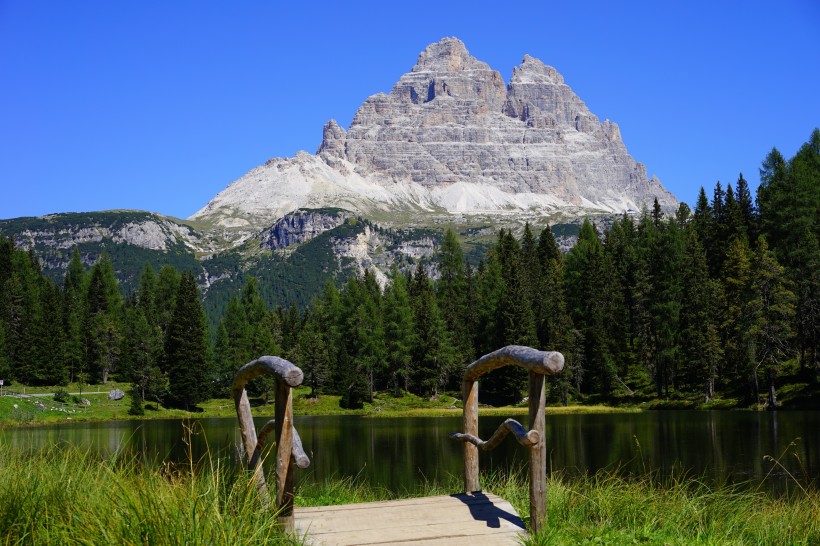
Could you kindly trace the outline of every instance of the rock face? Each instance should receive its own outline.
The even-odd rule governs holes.
[[[234,182],[192,217],[209,220],[225,227],[264,225],[299,207],[338,206],[363,214],[379,211],[409,210],[424,214],[467,216],[493,214],[545,216],[560,211],[578,214],[617,213],[651,204],[656,197],[667,210],[677,205],[677,199],[628,154],[616,123],[599,120],[564,82],[558,71],[527,55],[507,85],[499,73],[470,55],[461,40],[448,37],[424,49],[411,71],[400,78],[389,94],[379,93],[368,98],[357,111],[347,132],[332,120],[324,126],[322,142],[315,156],[300,151],[295,158],[274,159]]]
[[[96,213],[70,213],[49,215],[37,218],[0,221],[0,232],[8,230],[13,233],[17,242],[26,248],[41,245],[56,249],[68,250],[79,244],[106,243],[125,244],[155,251],[166,252],[176,245],[181,244],[192,250],[197,250],[202,252],[213,251],[213,242],[191,228],[173,219],[152,213],[137,211],[104,211]],[[15,223],[25,223],[29,224],[21,229],[16,229]]]
[[[260,247],[267,249],[274,250],[283,248],[308,241],[321,234],[342,224],[351,214],[344,211],[298,210],[293,213],[287,214],[279,220],[270,228],[260,233]]]

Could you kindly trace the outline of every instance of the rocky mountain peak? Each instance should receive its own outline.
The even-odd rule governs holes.
[[[429,45],[420,54],[412,72],[420,72],[424,71],[435,72],[458,72],[471,69],[489,69],[489,66],[471,56],[462,41],[454,37],[448,37]]]
[[[455,99],[459,101],[468,101],[493,107],[502,103],[505,91],[504,81],[500,74],[484,63],[471,56],[462,42],[455,38],[444,38],[438,42],[430,45],[421,53],[416,64],[409,73],[404,74],[395,85],[390,94],[392,98],[404,103],[421,104],[431,103],[438,98],[444,100]],[[374,107],[389,98],[379,94],[367,100],[360,110],[364,114],[369,113],[365,108],[373,98]]]
[[[513,69],[513,76],[511,80],[511,84],[518,84],[535,81],[542,83],[551,83],[557,85],[564,85],[564,78],[558,73],[556,69],[543,63],[541,60],[527,54],[523,57],[521,65]]]
[[[347,131],[332,120],[323,126],[323,138],[316,155],[306,154],[255,169],[223,191],[193,218],[209,217],[218,225],[267,225],[296,208],[343,207],[361,215],[378,214],[392,218],[417,218],[422,222],[457,221],[470,223],[470,218],[537,218],[623,212],[651,205],[655,197],[667,211],[677,206],[677,200],[653,177],[648,179],[645,167],[629,156],[616,123],[599,120],[565,82],[556,69],[526,54],[507,85],[500,73],[472,56],[458,38],[445,38],[424,48],[411,70],[400,77],[389,94],[379,93],[368,97],[355,114]]]

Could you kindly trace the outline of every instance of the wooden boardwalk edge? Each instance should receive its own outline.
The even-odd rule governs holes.
[[[523,521],[507,501],[490,493],[477,492],[470,494],[451,495],[333,506],[294,508],[294,533],[308,544],[316,546],[343,546],[373,544],[388,545],[411,544],[415,546],[441,544],[501,545],[519,544],[525,529]]]

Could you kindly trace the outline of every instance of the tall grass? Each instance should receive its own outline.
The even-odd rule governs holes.
[[[148,468],[122,458],[103,459],[68,446],[57,446],[34,453],[25,453],[0,446],[0,543],[27,545],[53,544],[186,545],[209,544],[219,545],[288,544],[293,542],[282,533],[271,510],[264,508],[253,482],[246,473],[239,473],[217,461],[206,460],[179,467],[170,465]]]
[[[548,523],[544,531],[524,539],[526,545],[627,544],[689,545],[815,545],[820,544],[820,494],[814,489],[799,490],[790,496],[777,498],[745,486],[710,486],[700,480],[684,477],[665,477],[653,472],[641,478],[625,478],[614,472],[601,472],[591,476],[574,477],[554,475],[548,479]],[[416,489],[397,493],[369,486],[355,479],[331,479],[322,483],[303,485],[296,502],[297,506],[330,505],[452,493],[461,490],[460,478],[450,476],[441,482],[421,482]],[[509,500],[525,521],[529,522],[529,493],[526,471],[518,471],[482,475],[482,488]]]
[[[250,476],[219,460],[190,461],[180,466],[147,467],[121,457],[104,458],[61,445],[34,453],[25,453],[0,445],[0,544],[76,544],[171,545],[294,544],[277,526],[274,513],[262,505]],[[548,525],[542,533],[524,538],[526,544],[738,544],[820,544],[820,493],[814,488],[799,488],[789,497],[775,497],[748,487],[712,486],[688,477],[665,477],[653,472],[641,478],[623,478],[615,471],[580,477],[553,475],[548,482]],[[354,478],[331,479],[320,483],[301,483],[297,491],[296,506],[336,504],[454,493],[461,489],[460,477],[450,476],[438,481],[421,481],[414,490],[395,492],[370,486]],[[482,487],[510,501],[526,522],[530,517],[526,471],[482,475]]]

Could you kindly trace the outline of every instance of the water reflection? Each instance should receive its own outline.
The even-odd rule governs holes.
[[[547,415],[547,439],[550,468],[571,474],[592,473],[604,469],[638,477],[652,471],[702,477],[711,483],[746,483],[755,485],[765,478],[765,488],[780,493],[795,485],[789,473],[804,482],[820,482],[820,412],[785,412],[771,413],[670,411],[633,414],[587,415]],[[299,479],[320,481],[330,478],[356,477],[371,485],[399,492],[417,488],[424,481],[438,481],[449,475],[462,475],[461,445],[448,439],[447,433],[460,429],[460,418],[427,418],[371,419],[349,416],[297,416],[295,422],[312,462],[310,469],[299,472]],[[30,450],[63,442],[106,455],[119,454],[136,457],[149,464],[187,461],[189,454],[197,461],[205,456],[238,458],[240,438],[235,419],[207,419],[185,422],[179,420],[76,423],[38,428],[0,430],[0,441],[20,450]],[[527,452],[509,439],[493,453],[480,455],[482,470],[506,469],[527,464]],[[488,438],[504,418],[481,417],[479,435]],[[781,467],[773,464],[766,456],[780,458]],[[259,426],[268,418],[259,418]]]

